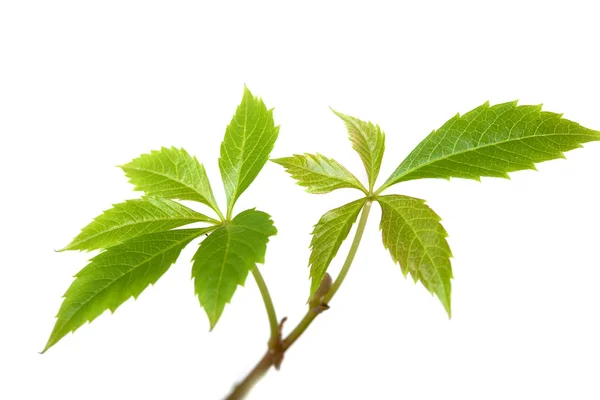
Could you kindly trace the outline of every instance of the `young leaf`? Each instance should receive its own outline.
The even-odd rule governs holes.
[[[196,222],[218,223],[219,222],[171,200],[152,197],[148,196],[141,199],[128,200],[123,203],[116,204],[110,209],[105,211],[92,222],[82,229],[81,233],[67,246],[62,250],[91,250],[107,248],[132,238],[152,233],[167,231],[171,229]]]
[[[365,122],[358,119],[338,112],[332,109],[332,111],[344,121],[348,130],[350,140],[355,151],[357,151],[361,158],[366,170],[369,182],[369,188],[372,190],[379,172],[385,148],[385,135],[378,125],[375,125],[370,122]]]
[[[266,213],[250,209],[239,214],[229,222],[216,229],[211,235],[202,242],[193,258],[194,262],[192,272],[196,291],[201,305],[205,310],[208,316],[212,330],[218,321],[227,303],[229,303],[238,285],[243,285],[249,271],[258,263],[264,263],[266,248],[269,237],[277,233],[270,216]]]
[[[147,286],[156,282],[176,260],[183,248],[193,239],[215,228],[207,228],[175,230],[140,236],[110,248],[91,259],[89,264],[78,273],[75,280],[64,295],[64,300],[58,313],[56,323],[43,352],[48,350],[69,332],[73,332],[86,322],[91,322],[109,308],[112,313],[124,302],[132,296],[136,298]]]
[[[217,205],[205,170],[195,157],[190,156],[184,149],[170,148],[162,148],[158,151],[153,150],[150,154],[145,154],[121,167],[129,178],[131,183],[135,185],[135,190],[143,191],[148,195],[170,199],[189,200],[196,201],[207,205],[219,213]]]
[[[226,192],[228,207],[227,215],[230,216],[234,205],[238,198],[256,177],[267,161],[279,133],[279,127],[274,125],[272,109],[268,110],[262,100],[253,96],[246,86],[241,103],[226,130],[225,136],[221,146],[219,165]]]
[[[307,187],[307,192],[317,194],[327,193],[340,188],[355,188],[367,194],[367,191],[356,177],[339,163],[334,160],[317,153],[316,155],[309,154],[301,155],[293,155],[293,157],[274,159],[272,161],[286,168],[286,170],[293,178],[297,180],[299,185]]]
[[[348,235],[352,226],[356,220],[367,199],[363,198],[326,212],[320,219],[314,228],[310,245],[311,249],[311,253],[309,259],[311,282],[311,297],[318,288],[331,262],[336,255],[342,243]]]
[[[447,234],[440,222],[441,218],[425,204],[424,200],[398,195],[379,196],[378,200],[382,209],[381,227],[384,245],[389,251],[394,261],[400,263],[402,271],[405,276],[410,272],[415,282],[419,281],[432,293],[437,295],[450,317],[451,313],[451,286],[452,272],[450,260],[452,256],[451,251],[446,241]]]
[[[574,122],[562,118],[561,114],[541,111],[541,105],[534,106],[528,105],[518,107],[516,101],[490,106],[488,102],[462,116],[458,114],[447,122],[438,130],[434,131],[419,144],[400,165],[385,183],[379,191],[398,182],[424,178],[446,178],[455,177],[479,180],[480,177],[508,177],[509,172],[528,169],[535,169],[535,163],[564,157],[563,152],[580,147],[582,143],[600,140],[600,132],[588,129]]]

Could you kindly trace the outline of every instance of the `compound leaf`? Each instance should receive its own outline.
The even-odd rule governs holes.
[[[378,125],[360,120],[356,118],[340,113],[332,109],[332,111],[344,121],[348,130],[349,138],[352,144],[353,149],[359,154],[365,167],[367,173],[370,189],[372,190],[379,173],[380,168],[385,148],[385,135]]]
[[[299,185],[307,187],[307,192],[317,194],[327,193],[340,188],[355,188],[366,193],[368,192],[356,177],[339,163],[334,160],[317,153],[316,155],[311,154],[297,155],[290,157],[274,159],[272,161],[286,168],[286,170],[293,178],[297,180]]]
[[[81,233],[67,246],[63,250],[87,250],[104,249],[133,238],[147,234],[166,231],[178,227],[196,222],[219,223],[217,221],[171,200],[152,197],[148,196],[141,199],[131,200],[116,204],[112,208],[105,211],[92,222],[82,229]]]
[[[253,96],[246,86],[241,103],[226,130],[225,136],[220,149],[219,165],[226,192],[228,207],[227,215],[229,216],[237,199],[247,188],[256,177],[267,161],[279,133],[279,127],[274,125],[272,109],[268,110],[262,100]]]
[[[600,140],[600,132],[588,129],[557,114],[541,110],[541,105],[531,105],[517,106],[517,101],[490,106],[488,102],[461,116],[457,114],[439,129],[434,131],[415,148],[384,184],[380,190],[398,182],[424,178],[446,178],[455,177],[479,180],[480,177],[508,177],[509,172],[528,169],[535,169],[535,163],[564,157],[563,152],[580,147],[582,143]]]
[[[129,178],[131,183],[135,186],[135,190],[143,191],[148,195],[169,199],[190,200],[206,204],[218,213],[218,208],[205,170],[195,157],[190,156],[184,149],[170,148],[162,148],[158,151],[154,150],[137,158],[121,167]]]
[[[192,275],[194,279],[195,290],[201,305],[205,310],[208,316],[212,330],[218,321],[227,303],[229,303],[238,285],[243,285],[250,270],[258,263],[264,263],[266,248],[269,237],[277,233],[270,216],[266,213],[250,209],[239,214],[229,222],[216,229],[212,234],[201,243],[198,250],[194,256]]]
[[[404,276],[410,273],[415,282],[420,281],[431,293],[435,293],[438,297],[449,315],[451,315],[451,286],[452,272],[450,260],[452,254],[446,240],[447,234],[440,222],[441,218],[430,208],[426,205],[424,200],[398,195],[379,196],[378,200],[382,209],[381,227],[384,247],[389,250],[394,262],[399,262]]]
[[[110,248],[91,259],[89,264],[75,275],[75,280],[64,295],[64,300],[59,310],[56,323],[43,352],[48,350],[69,332],[73,332],[86,322],[90,322],[108,309],[113,312],[130,297],[136,298],[149,285],[155,283],[177,259],[181,251],[190,241],[204,233],[211,231],[214,227],[207,228],[175,230],[160,232],[137,237]]]
[[[311,297],[318,288],[331,262],[336,255],[342,243],[348,235],[362,208],[367,199],[363,198],[326,212],[320,219],[314,228],[310,245],[311,249],[311,253],[309,259],[311,282]]]

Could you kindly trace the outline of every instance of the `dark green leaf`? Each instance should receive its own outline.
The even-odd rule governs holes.
[[[272,109],[268,110],[262,100],[256,97],[245,87],[242,101],[226,130],[220,153],[219,165],[227,196],[228,208],[227,216],[230,216],[234,205],[241,193],[245,191],[258,174],[267,161],[276,141],[279,131],[279,127],[274,125]]]
[[[116,204],[110,209],[105,211],[92,222],[82,229],[81,233],[67,246],[62,250],[91,250],[107,248],[132,238],[152,233],[165,231],[188,224],[196,222],[204,222],[217,223],[219,222],[171,200],[151,197],[146,197],[141,199],[127,201],[123,203]]]
[[[383,185],[380,191],[398,182],[424,178],[446,178],[455,177],[479,180],[480,177],[508,177],[509,172],[528,169],[536,169],[534,163],[564,157],[563,152],[580,147],[582,143],[600,140],[600,132],[588,129],[574,122],[562,118],[561,114],[541,111],[541,106],[517,106],[517,101],[490,106],[487,102],[481,106],[461,116],[457,114],[439,129],[434,131],[417,146]]]
[[[198,296],[200,303],[207,313],[212,331],[218,321],[227,303],[229,303],[238,285],[243,285],[249,271],[258,263],[263,263],[266,251],[266,246],[270,236],[275,235],[277,231],[269,215],[265,213],[251,209],[238,214],[235,218],[217,229],[201,243],[199,248],[194,257],[194,262],[192,273],[195,284],[195,291]]]
[[[184,149],[168,148],[163,148],[159,151],[153,151],[149,154],[145,154],[121,167],[129,178],[131,183],[135,185],[135,190],[143,191],[149,195],[163,198],[196,201],[207,205],[218,213],[218,208],[207,176],[204,168],[195,157],[190,156]]]
[[[107,310],[113,312],[124,302],[131,297],[137,298],[148,285],[155,283],[177,259],[181,251],[191,240],[215,228],[209,228],[174,230],[140,236],[110,248],[91,259],[89,264],[77,274],[75,280],[64,295],[64,299],[57,316],[57,320],[44,351],[48,350],[69,332],[73,332],[85,323],[90,322]]]

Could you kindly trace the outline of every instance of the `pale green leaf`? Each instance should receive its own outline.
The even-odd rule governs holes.
[[[152,197],[148,196],[141,199],[131,200],[116,204],[112,208],[105,211],[92,222],[82,229],[81,233],[67,246],[63,250],[87,250],[104,249],[133,238],[147,234],[166,231],[178,227],[196,222],[218,223],[219,222],[180,204],[171,200]]]
[[[326,212],[320,219],[314,228],[310,245],[311,249],[311,253],[309,259],[311,282],[311,297],[318,288],[331,262],[336,255],[342,243],[348,235],[361,210],[367,200],[363,198]]]
[[[398,182],[424,178],[446,178],[455,177],[479,180],[480,177],[501,177],[508,178],[508,173],[520,170],[535,169],[535,163],[564,157],[563,152],[580,147],[582,143],[600,140],[600,132],[588,129],[574,122],[562,118],[561,114],[541,111],[541,105],[517,106],[517,102],[504,103],[491,106],[487,103],[461,116],[457,114],[439,129],[433,132],[416,147],[389,178],[379,191]]]
[[[332,109],[332,111],[344,121],[348,130],[350,140],[354,149],[360,156],[367,172],[370,190],[372,190],[379,173],[380,168],[385,148],[385,135],[378,125],[360,120],[356,118],[340,113]]]
[[[245,191],[258,174],[267,161],[276,141],[279,131],[279,127],[274,125],[273,110],[268,110],[262,100],[256,97],[245,87],[241,103],[227,128],[220,152],[219,165],[226,192],[228,207],[227,215],[230,216],[234,205],[241,193]]]
[[[356,177],[339,163],[334,160],[317,153],[316,155],[311,154],[297,155],[290,157],[274,159],[272,161],[286,168],[286,170],[293,178],[297,180],[299,185],[307,187],[307,192],[317,194],[327,193],[340,188],[354,188],[367,193],[364,187]]]
[[[85,323],[90,322],[107,310],[113,312],[123,303],[131,297],[137,298],[146,287],[156,282],[176,260],[182,250],[190,241],[204,233],[211,231],[214,227],[206,228],[174,230],[140,236],[110,248],[91,259],[89,264],[75,275],[75,280],[64,295],[64,300],[58,313],[56,323],[45,348],[44,352],[54,345],[69,332],[73,332]]]
[[[217,229],[201,243],[198,250],[194,256],[192,275],[194,279],[195,290],[201,305],[205,310],[208,316],[212,330],[218,321],[226,304],[230,302],[238,285],[243,285],[249,271],[258,263],[264,263],[267,242],[269,241],[269,236],[275,235],[277,231],[269,215],[265,213],[253,209],[244,211],[227,223]]]
[[[430,208],[426,205],[424,200],[398,195],[380,196],[378,200],[382,209],[381,227],[384,247],[389,250],[394,262],[398,261],[405,276],[410,273],[415,282],[420,281],[431,293],[435,293],[438,297],[449,315],[451,315],[451,286],[452,272],[450,259],[452,255],[446,240],[447,234],[440,222],[441,218]]]
[[[154,150],[137,158],[121,167],[129,178],[131,183],[135,186],[135,190],[142,191],[149,195],[163,198],[196,201],[207,205],[218,213],[218,208],[205,170],[195,157],[190,156],[184,149],[170,148],[162,148],[158,151]]]

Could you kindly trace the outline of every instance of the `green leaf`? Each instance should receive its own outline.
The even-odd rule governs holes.
[[[336,255],[342,243],[348,235],[362,208],[367,199],[363,198],[326,212],[316,224],[312,233],[313,236],[310,244],[311,252],[309,259],[311,282],[311,297],[318,288],[331,262]]]
[[[581,147],[581,143],[600,140],[600,132],[587,129],[574,122],[562,118],[561,114],[541,111],[541,105],[534,106],[530,105],[517,106],[517,101],[490,106],[488,102],[462,116],[457,115],[444,124],[439,130],[434,131],[415,148],[384,184],[379,191],[398,182],[424,178],[446,178],[455,177],[479,180],[480,177],[501,177],[508,178],[508,173],[520,170],[535,169],[535,163],[564,157],[563,152]]]
[[[131,183],[135,186],[135,190],[142,191],[149,195],[170,199],[189,200],[196,201],[207,205],[219,213],[217,205],[205,170],[195,157],[190,156],[184,149],[164,148],[158,151],[154,150],[149,154],[144,154],[121,167],[129,178]]]
[[[369,182],[369,188],[372,190],[379,173],[380,168],[385,148],[385,135],[378,125],[375,125],[370,122],[362,121],[358,119],[338,112],[332,109],[332,111],[344,121],[348,130],[349,136],[353,149],[359,153],[366,170]]]
[[[317,153],[316,155],[309,154],[299,155],[294,155],[290,157],[274,159],[272,161],[286,168],[286,170],[294,179],[298,180],[298,184],[307,188],[306,192],[317,194],[327,193],[340,188],[355,188],[367,193],[367,191],[356,177],[339,163],[334,160]]]
[[[214,227],[209,228],[174,230],[141,236],[110,248],[91,259],[89,264],[75,275],[75,280],[64,295],[64,300],[58,313],[56,323],[43,352],[48,350],[69,332],[73,332],[85,323],[92,321],[108,309],[113,312],[130,297],[137,298],[148,285],[155,283],[177,259],[181,251],[190,241],[204,233],[211,231]]]
[[[219,165],[226,192],[228,207],[227,214],[230,218],[234,204],[239,197],[248,187],[258,174],[267,161],[276,141],[279,131],[279,127],[274,125],[273,110],[268,110],[262,100],[253,96],[246,86],[241,103],[226,130],[225,136],[221,146]]]
[[[440,222],[441,218],[430,208],[426,205],[424,200],[398,195],[379,196],[378,201],[382,207],[381,229],[385,248],[389,250],[394,262],[399,262],[404,276],[410,273],[415,282],[419,281],[432,293],[437,295],[447,312],[451,317],[451,286],[452,272],[450,259],[452,254],[446,240],[447,234]]]
[[[265,213],[251,209],[242,212],[230,221],[217,229],[201,243],[194,257],[192,276],[194,278],[195,290],[201,305],[205,310],[208,316],[212,330],[218,321],[226,304],[230,302],[238,285],[243,285],[249,271],[258,263],[264,263],[266,248],[269,237],[277,233],[270,216]]]
[[[110,209],[105,211],[92,222],[82,229],[81,233],[67,246],[61,250],[87,250],[104,249],[133,238],[147,234],[166,231],[178,227],[196,222],[218,223],[219,222],[171,200],[151,197],[145,197],[141,199],[130,200],[115,205]]]

